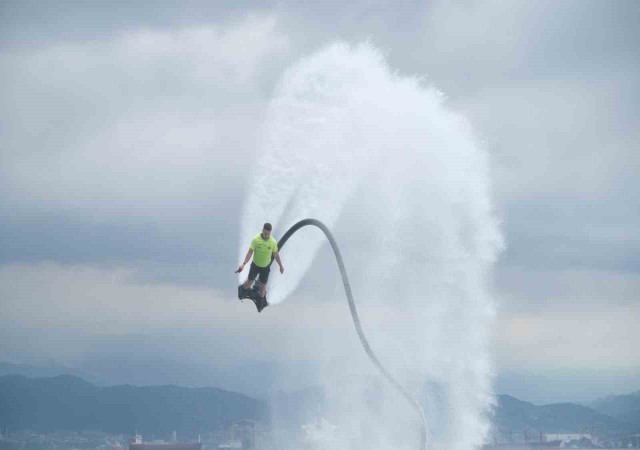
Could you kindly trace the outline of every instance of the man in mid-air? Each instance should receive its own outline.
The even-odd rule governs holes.
[[[255,236],[251,242],[250,247],[245,257],[244,261],[239,267],[238,272],[242,272],[247,263],[253,254],[253,260],[251,264],[248,277],[243,286],[245,290],[249,289],[259,274],[259,296],[262,304],[265,305],[266,286],[269,277],[272,255],[278,264],[280,269],[280,273],[284,273],[284,267],[279,256],[277,242],[271,235],[272,225],[266,222],[263,227],[262,232]],[[263,309],[257,305],[259,310]]]

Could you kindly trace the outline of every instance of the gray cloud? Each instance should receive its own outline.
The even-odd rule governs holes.
[[[207,55],[238,55],[240,48],[246,53],[246,40],[236,39],[243,47],[233,48],[233,35],[260,25],[240,17],[250,3],[225,8],[201,5],[177,9],[172,2],[159,2],[156,9],[134,7],[105,14],[98,10],[65,3],[53,8],[20,3],[5,3],[6,44],[21,37],[19,23],[28,27],[46,23],[54,37],[53,46],[5,52],[3,78],[3,106],[5,127],[10,130],[4,143],[4,203],[11,199],[11,190],[21,192],[11,205],[31,199],[23,195],[38,185],[47,192],[74,191],[84,193],[83,203],[113,204],[124,200],[138,208],[143,203],[169,207],[165,199],[219,190],[233,196],[231,187],[246,169],[252,146],[250,135],[259,122],[261,104],[270,88],[255,90],[294,57],[325,42],[335,28],[339,36],[355,39],[368,38],[388,51],[390,64],[407,73],[424,73],[452,99],[452,104],[470,116],[495,156],[497,193],[503,200],[500,213],[506,217],[510,246],[526,259],[529,252],[548,241],[548,234],[521,228],[521,209],[536,209],[537,202],[561,206],[572,193],[603,196],[608,192],[627,201],[636,190],[630,178],[640,162],[633,148],[633,97],[638,95],[635,73],[638,61],[632,46],[638,9],[634,2],[620,2],[614,7],[596,2],[569,4],[542,2],[402,4],[392,9],[383,3],[342,5],[280,4],[275,31],[265,30],[276,40],[289,36],[291,54],[267,71],[258,63],[259,75],[243,86],[225,67],[208,68]],[[195,168],[180,166],[163,167],[163,160],[178,147],[190,147],[202,166],[196,182],[213,173],[220,183],[197,185],[192,179]],[[64,25],[69,22],[108,23],[111,34],[80,44],[73,43],[73,29]],[[563,238],[590,218],[586,215],[558,223],[556,234]],[[591,208],[600,212],[616,206],[607,198]],[[130,158],[134,147],[140,161],[123,170],[122,162]],[[531,247],[518,246],[524,233],[537,243]],[[83,151],[92,151],[96,162],[79,161]],[[124,178],[140,181],[114,191]],[[196,77],[200,66],[210,71],[211,77]],[[554,242],[542,258],[554,259]],[[581,255],[583,262],[602,252],[586,252]],[[212,48],[192,51],[199,40]],[[630,257],[623,256],[615,264],[622,267]],[[79,172],[91,175],[88,187]],[[147,185],[154,194],[139,194]],[[247,68],[240,65],[237,73],[247,73]],[[592,200],[583,198],[585,211]],[[51,168],[63,169],[57,177]],[[167,32],[177,25],[185,29]],[[77,211],[77,202],[67,206]],[[108,177],[101,172],[117,171]]]
[[[172,30],[134,30],[115,35],[105,40],[82,42],[55,42],[44,48],[21,48],[2,52],[2,104],[0,109],[7,132],[3,136],[0,200],[3,262],[51,260],[69,263],[115,263],[144,265],[147,271],[160,264],[174,264],[179,271],[184,265],[221,262],[234,266],[228,256],[244,192],[243,175],[251,165],[253,135],[266,97],[261,84],[276,60],[287,53],[287,38],[277,31],[274,16],[249,16],[233,23]]]

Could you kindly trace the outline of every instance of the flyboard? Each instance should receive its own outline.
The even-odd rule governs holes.
[[[259,292],[260,276],[258,275],[252,286],[250,288],[246,289],[242,283],[238,287],[238,297],[241,302],[245,299],[249,299],[253,301],[259,313],[270,304],[267,302],[266,293],[264,298],[259,296]],[[240,273],[237,270],[236,273]]]

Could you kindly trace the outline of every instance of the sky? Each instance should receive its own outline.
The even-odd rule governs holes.
[[[300,285],[295,298],[275,313],[258,315],[235,299],[237,255],[243,204],[257,151],[258,132],[280,76],[300,59],[338,40],[353,44],[368,42],[381,50],[394,73],[418,77],[444,93],[447,106],[467,118],[489,153],[493,199],[506,245],[494,268],[492,290],[497,304],[491,350],[496,372],[496,391],[535,402],[586,401],[602,395],[640,390],[640,353],[632,343],[640,340],[640,237],[638,119],[640,107],[639,3],[634,1],[585,1],[277,2],[140,2],[105,6],[83,2],[3,1],[0,9],[0,361],[24,364],[59,364],[81,368],[106,383],[213,385],[258,395],[267,381],[294,388],[312,384],[317,346],[342,342],[354,332],[341,304],[312,296]],[[330,358],[359,354],[355,343]]]

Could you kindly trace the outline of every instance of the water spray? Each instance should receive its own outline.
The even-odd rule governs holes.
[[[307,218],[298,222],[288,229],[279,242],[279,249],[281,250],[292,235],[301,228],[308,225],[312,225],[322,230],[329,242],[333,250],[342,279],[343,284],[354,324],[362,345],[369,358],[372,362],[383,375],[419,414],[422,423],[420,450],[426,450],[426,445],[427,429],[425,415],[420,405],[406,390],[384,367],[373,352],[367,340],[361,325],[353,297],[345,266],[338,246],[331,232],[321,221],[311,218]]]
[[[367,301],[394,312],[380,317],[377,336],[386,341],[374,344],[377,356],[399,368],[394,375],[411,393],[421,400],[429,425],[429,447],[464,450],[480,447],[489,433],[489,413],[493,399],[489,328],[495,311],[489,275],[503,241],[492,202],[489,156],[467,119],[449,107],[445,97],[422,78],[403,75],[388,66],[383,52],[368,44],[353,45],[337,42],[303,58],[284,71],[267,107],[245,200],[238,257],[246,255],[246,243],[255,236],[256,227],[268,218],[276,229],[296,223],[279,242],[280,246],[297,230],[309,224],[320,228],[329,240],[337,258],[355,326],[366,354],[394,387],[394,403],[374,403],[356,391],[339,392],[327,384],[327,391],[337,396],[330,412],[351,425],[338,432],[347,449],[358,434],[368,433],[368,449],[411,448],[418,442],[394,445],[397,440],[414,434],[413,418],[413,413],[395,393],[396,388],[418,410],[417,404],[381,366],[364,337],[349,287],[367,286]],[[288,266],[285,284],[277,277],[269,281],[269,305],[283,303],[306,277],[325,239],[318,232],[305,235],[305,245],[287,248],[287,258],[296,263]],[[351,271],[349,283],[336,245],[327,228],[337,233],[338,225],[364,259],[379,260],[382,251],[387,264],[374,264],[361,271]],[[390,427],[371,428],[384,413],[396,422]],[[318,369],[319,380],[336,374]],[[321,220],[324,225],[314,220],[297,221],[310,216]],[[363,414],[353,414],[352,406],[360,409]],[[361,232],[364,223],[368,229],[365,237]],[[426,439],[423,431],[422,450]]]

